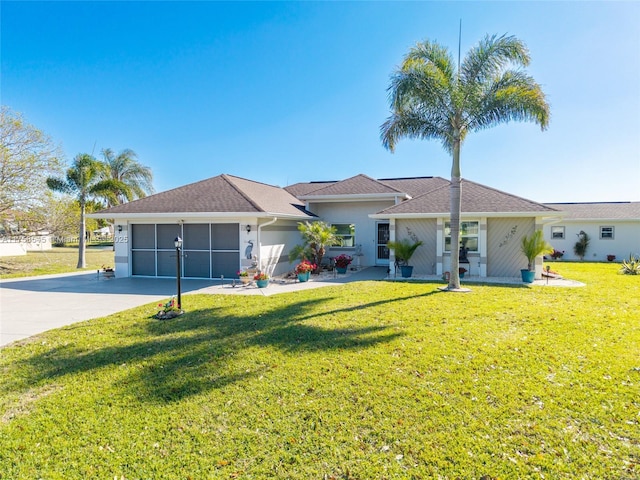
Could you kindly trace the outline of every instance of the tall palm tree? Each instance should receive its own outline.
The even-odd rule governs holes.
[[[87,154],[79,154],[74,159],[71,166],[67,171],[65,178],[49,177],[46,181],[48,188],[54,191],[73,195],[78,202],[80,207],[79,236],[79,252],[77,268],[86,268],[85,251],[86,222],[85,217],[87,204],[94,198],[104,196],[107,192],[112,191],[119,186],[108,180],[103,180],[104,174],[104,166],[92,156]]]
[[[101,151],[103,158],[102,162],[106,167],[104,171],[105,179],[109,179],[115,182],[117,187],[112,191],[106,193],[105,198],[109,207],[127,202],[154,193],[154,189],[152,184],[153,176],[151,169],[143,165],[137,161],[137,155],[132,149],[125,149],[116,155],[111,149],[108,148]]]
[[[381,127],[381,137],[384,147],[393,152],[398,141],[404,137],[412,139],[438,139],[452,156],[450,197],[451,249],[451,272],[448,290],[460,289],[459,270],[459,254],[461,186],[460,147],[469,131],[478,131],[513,120],[520,121],[531,121],[540,125],[542,131],[548,127],[550,111],[541,87],[520,68],[529,65],[530,59],[526,46],[518,39],[512,36],[494,36],[487,36],[466,54],[462,64],[456,65],[448,49],[435,42],[425,41],[410,49],[398,70],[393,74],[388,88],[391,114]]]

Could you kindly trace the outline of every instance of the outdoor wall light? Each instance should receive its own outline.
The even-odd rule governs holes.
[[[182,246],[183,242],[181,238],[180,237],[176,237],[174,241],[174,244],[176,249],[180,249]]]
[[[119,233],[122,232],[123,228],[122,225],[118,225],[118,226],[117,228]]]
[[[251,231],[251,225],[247,224],[246,227],[247,234],[248,233],[252,232]]]

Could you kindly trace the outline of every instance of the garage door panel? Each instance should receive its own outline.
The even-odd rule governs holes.
[[[155,240],[155,225],[151,224],[135,224],[131,226],[131,240],[133,249],[156,249]]]
[[[205,278],[210,278],[210,252],[185,252],[184,261],[184,277]]]
[[[211,242],[213,250],[239,250],[239,224],[211,224]]]
[[[176,237],[182,237],[181,226],[177,224],[157,224],[157,249],[175,249],[175,244],[174,242]]]
[[[158,276],[176,276],[176,253],[175,249],[172,251],[157,251],[157,262]]]
[[[210,250],[209,231],[209,224],[185,224],[183,232],[184,233],[183,238],[184,242],[183,245],[185,250]]]
[[[154,276],[156,275],[155,268],[155,251],[132,251],[132,275]]]
[[[236,278],[239,264],[239,256],[237,252],[212,252],[212,270],[214,278],[222,276]]]

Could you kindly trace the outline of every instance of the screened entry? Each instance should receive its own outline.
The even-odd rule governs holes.
[[[176,252],[174,240],[179,235],[183,240],[182,276],[188,278],[205,278],[236,277],[239,266],[239,223],[230,224],[132,224],[130,228],[132,275],[166,277],[176,277]]]

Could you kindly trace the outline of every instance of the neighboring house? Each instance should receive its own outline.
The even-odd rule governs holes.
[[[176,265],[174,239],[179,235],[184,241],[183,276],[197,278],[235,278],[237,271],[255,264],[270,274],[280,274],[292,269],[288,259],[289,250],[302,241],[296,225],[301,221],[318,219],[333,224],[342,240],[342,246],[328,248],[327,259],[342,253],[352,254],[356,266],[393,266],[394,259],[386,244],[390,240],[414,237],[424,242],[411,260],[416,275],[442,274],[450,268],[449,209],[449,181],[439,177],[395,178],[377,180],[361,174],[341,181],[300,183],[281,188],[229,175],[221,175],[212,178],[147,197],[89,215],[94,218],[112,219],[115,226],[115,263],[117,276],[175,276]],[[463,179],[462,195],[461,242],[467,252],[467,261],[462,263],[472,276],[517,277],[527,263],[520,250],[520,239],[561,215],[556,209]],[[537,273],[541,274],[542,258],[536,264]]]
[[[563,260],[574,260],[579,258],[574,254],[573,248],[578,239],[578,235],[582,230],[590,236],[590,241],[584,260],[606,261],[608,255],[615,255],[617,261],[628,258],[631,252],[636,255],[640,254],[640,202],[599,202],[597,203],[548,203],[544,205],[563,211],[564,216],[557,223],[545,225],[544,230],[545,237],[556,250],[564,251]]]

